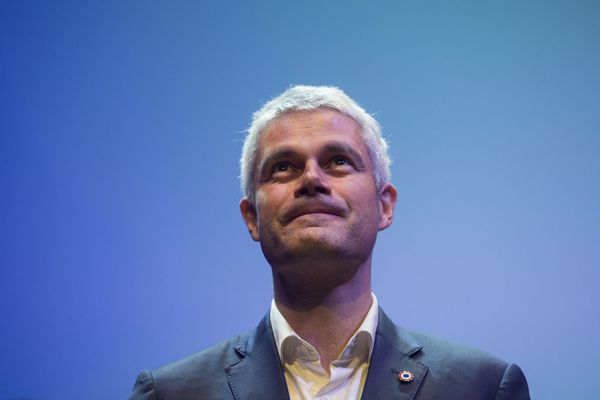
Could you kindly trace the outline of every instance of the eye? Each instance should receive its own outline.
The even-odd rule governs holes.
[[[332,165],[337,166],[339,166],[352,165],[350,161],[346,158],[341,156],[337,156],[332,159]]]
[[[287,162],[278,162],[273,166],[272,171],[273,174],[278,173],[287,172],[292,170],[292,166]]]

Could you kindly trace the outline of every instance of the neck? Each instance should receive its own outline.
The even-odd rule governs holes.
[[[324,282],[313,284],[319,280],[314,280],[312,284],[306,285],[296,283],[291,285],[281,276],[273,273],[275,302],[279,310],[294,331],[313,346],[319,354],[323,368],[329,374],[329,364],[337,358],[349,340],[353,336],[365,317],[372,303],[371,290],[371,269],[370,260],[359,268],[351,279],[338,285],[332,284],[328,285]]]

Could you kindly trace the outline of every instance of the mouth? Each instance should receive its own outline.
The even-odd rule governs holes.
[[[317,217],[320,216],[341,217],[344,215],[343,210],[334,207],[316,208],[309,207],[305,208],[301,208],[295,209],[291,212],[286,214],[284,220],[286,225],[298,218],[306,216],[313,216]]]
[[[308,212],[300,213],[292,219],[296,219],[304,216],[308,216],[315,215],[315,216],[319,215],[338,216],[340,215],[338,215],[328,211],[312,211]]]

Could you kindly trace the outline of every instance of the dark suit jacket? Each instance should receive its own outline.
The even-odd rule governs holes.
[[[453,344],[425,335],[410,332],[394,325],[388,317],[379,308],[379,321],[367,378],[361,399],[444,400],[524,400],[529,399],[527,382],[520,368],[514,364],[509,364],[486,353]],[[233,338],[213,347],[152,371],[146,369],[138,377],[129,400],[198,400],[202,399],[253,400],[276,400],[289,399],[285,378],[267,314],[255,330]],[[405,370],[414,373],[414,379],[410,382],[399,381],[398,373]]]

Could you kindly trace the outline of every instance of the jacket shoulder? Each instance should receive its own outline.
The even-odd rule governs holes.
[[[224,368],[229,365],[240,360],[239,354],[235,349],[240,348],[240,344],[246,343],[248,336],[252,334],[252,331],[245,334],[238,335],[205,349],[178,360],[166,364],[152,371],[156,379],[173,380],[185,378],[187,374],[196,379],[200,376],[205,375],[210,372],[223,372]]]
[[[409,332],[413,337],[422,344],[422,348],[413,357],[428,367],[428,372],[422,390],[423,398],[439,399],[449,399],[447,389],[454,393],[457,399],[529,399],[529,394],[526,379],[521,370],[517,365],[509,363],[487,352],[417,332]],[[440,392],[440,387],[445,389]]]
[[[240,351],[243,351],[246,344],[253,335],[254,330],[244,334],[238,335],[208,348],[178,360],[169,363],[155,369],[142,371],[136,380],[130,400],[145,399],[172,399],[189,400],[209,397],[218,399],[224,393],[229,393],[229,388],[225,372],[225,368],[239,361],[241,357]]]
[[[410,331],[409,333],[423,346],[416,358],[426,361],[428,365],[437,365],[454,366],[458,365],[465,366],[471,365],[477,368],[486,367],[500,371],[504,371],[508,365],[507,362],[485,351],[474,348],[422,333]]]
[[[480,371],[483,367],[487,372],[495,371],[499,374],[507,368],[508,363],[484,351],[462,345],[430,335],[406,329],[395,324],[384,312],[380,310],[378,334],[387,341],[387,345],[399,349],[401,353],[408,354],[412,359],[420,362],[425,365],[431,370],[442,369],[451,373],[456,367],[456,371],[472,369]]]

